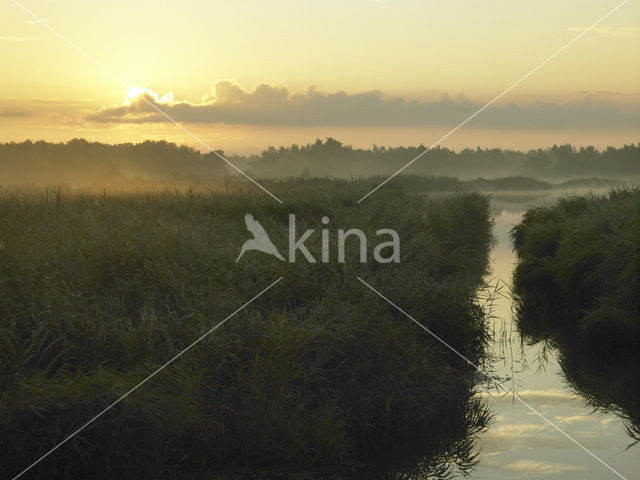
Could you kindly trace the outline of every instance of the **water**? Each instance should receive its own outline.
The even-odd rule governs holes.
[[[492,347],[494,376],[506,381],[502,384],[507,388],[515,388],[521,397],[541,414],[568,434],[625,478],[640,478],[640,445],[625,449],[633,440],[627,433],[622,419],[616,413],[597,411],[579,395],[563,373],[556,350],[543,344],[523,345],[513,321],[512,302],[507,293],[516,259],[507,233],[520,219],[526,208],[552,201],[561,195],[574,192],[535,192],[496,193],[492,197],[492,206],[495,222],[494,234],[498,242],[491,254],[493,283],[501,286],[503,295],[494,295],[492,322],[496,340]],[[478,440],[479,463],[470,477],[481,479],[603,479],[620,477],[550,425],[511,395],[485,387],[480,394],[486,397],[489,406],[495,415],[495,421]],[[606,397],[606,387],[606,380],[602,391]]]
[[[557,350],[542,343],[531,345],[523,344],[515,324],[509,288],[516,260],[508,234],[527,208],[552,202],[562,195],[587,193],[579,191],[500,192],[492,194],[491,207],[495,220],[494,233],[497,243],[491,253],[490,289],[480,297],[493,296],[491,323],[494,339],[490,348],[490,372],[492,377],[499,379],[505,388],[516,390],[521,398],[613,469],[608,468],[512,396],[491,388],[489,382],[478,390],[494,417],[494,422],[475,441],[470,453],[477,453],[479,462],[471,469],[470,478],[482,480],[527,479],[593,479],[640,478],[640,443],[628,449],[633,440],[627,433],[622,416],[611,410],[595,410],[585,395],[577,392],[575,383],[584,383],[585,379],[574,373],[571,382],[563,371]],[[294,475],[284,472],[274,478],[360,480],[419,480],[460,477],[460,458],[446,451],[440,459],[427,457],[419,444],[407,439],[373,462],[355,465],[352,472],[345,472],[329,477],[317,472]],[[611,398],[608,387],[615,384],[620,387],[620,378],[589,378],[592,398]],[[242,477],[224,474],[216,478],[232,479]],[[640,410],[637,399],[633,399],[632,409]],[[635,366],[629,371],[637,377],[639,369]],[[592,192],[605,195],[606,190]],[[436,471],[442,465],[444,473]]]

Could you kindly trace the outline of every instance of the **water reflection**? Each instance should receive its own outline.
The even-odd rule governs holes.
[[[538,301],[533,305],[529,304],[531,297],[521,292],[516,292],[521,294],[522,302],[516,320],[519,330],[528,344],[541,343],[541,352],[548,352],[551,348],[557,351],[558,363],[564,377],[571,389],[597,411],[615,414],[624,421],[626,430],[631,440],[629,447],[640,442],[640,381],[638,375],[640,366],[637,355],[612,355],[590,348],[576,338],[575,333],[561,328],[555,328],[551,326],[565,324],[559,319],[553,319],[553,313]],[[533,313],[542,309],[546,310],[544,322],[540,322],[540,316]],[[555,314],[566,316],[572,313],[563,312]],[[539,357],[544,361],[544,354]]]
[[[640,396],[638,372],[639,368],[637,359],[629,363],[608,368],[604,366],[595,359],[590,359],[580,354],[576,354],[576,350],[572,347],[559,346],[560,354],[560,365],[566,378],[574,391],[587,401],[591,405],[598,410],[614,413],[624,420],[627,433],[631,439],[630,448],[640,442]]]
[[[491,370],[492,376],[501,380],[504,386],[515,389],[521,398],[624,476],[630,478],[640,464],[640,449],[636,446],[626,451],[630,438],[625,432],[624,421],[631,435],[637,435],[637,411],[640,404],[629,386],[632,382],[631,376],[638,374],[638,367],[630,364],[613,372],[600,372],[587,362],[585,355],[562,345],[549,334],[518,331],[517,317],[510,290],[511,281],[516,261],[508,234],[513,225],[519,222],[525,209],[552,202],[568,192],[558,191],[529,191],[524,192],[497,192],[492,195],[492,212],[496,220],[494,231],[497,243],[492,253],[491,292],[484,292],[492,298],[494,341],[490,352],[494,359]],[[511,396],[495,390],[490,383],[477,396],[487,401],[495,420],[477,440],[471,435],[461,464],[469,466],[463,471],[458,468],[454,456],[428,456],[418,443],[398,447],[395,454],[380,462],[357,478],[459,478],[464,472],[477,479],[527,479],[531,478],[588,479],[616,478],[614,474]]]
[[[640,463],[640,449],[637,445],[627,450],[628,445],[637,439],[637,421],[640,404],[637,395],[638,364],[608,370],[598,370],[598,362],[587,362],[587,356],[559,341],[548,332],[523,330],[524,337],[520,336],[516,322],[517,317],[509,290],[516,261],[508,234],[509,230],[518,222],[526,208],[550,203],[566,193],[582,194],[586,192],[545,191],[541,192],[497,192],[492,195],[492,208],[496,221],[494,233],[498,242],[492,253],[492,285],[499,284],[503,294],[494,295],[493,314],[494,343],[493,348],[493,374],[505,380],[505,387],[511,386],[530,405],[627,478],[632,478]],[[495,421],[479,441],[480,452],[479,463],[471,478],[488,479],[522,479],[526,478],[597,479],[617,477],[511,396],[487,388],[481,393],[496,413]]]
[[[563,339],[558,333],[536,327],[540,323],[534,318],[518,317],[509,290],[516,261],[508,234],[509,230],[518,222],[526,208],[552,202],[565,193],[561,191],[523,192],[498,192],[492,195],[492,211],[496,221],[493,233],[498,241],[492,252],[491,291],[485,292],[492,300],[494,341],[491,348],[491,375],[516,390],[522,399],[625,477],[633,479],[640,463],[640,444],[627,449],[628,444],[638,440],[638,364],[630,362],[620,364],[615,368],[604,368],[576,345]],[[489,382],[466,406],[467,413],[448,435],[416,436],[393,442],[394,448],[374,458],[363,458],[348,471],[330,475],[282,475],[277,478],[326,478],[358,480],[371,479],[389,480],[458,478],[467,474],[472,478],[481,480],[520,479],[605,479],[618,477],[512,397],[496,391]]]
[[[619,294],[619,285],[613,282],[618,271],[610,267],[606,275],[594,276],[595,271],[603,268],[598,259],[586,258],[570,270],[571,274],[577,269],[581,272],[570,293],[562,293],[552,269],[553,261],[560,260],[551,253],[544,251],[530,252],[522,256],[514,275],[514,295],[516,306],[515,321],[519,332],[527,343],[534,344],[541,342],[543,352],[548,352],[551,348],[557,351],[559,366],[569,386],[597,410],[614,413],[624,420],[633,445],[639,441],[640,423],[639,367],[637,329],[632,322],[623,321],[629,314],[622,309],[610,307],[606,310],[607,317],[586,320],[589,309],[599,305],[592,300],[601,294],[604,299]],[[547,248],[548,241],[540,237],[540,231],[534,231],[536,249]],[[586,274],[594,279],[584,286]],[[576,249],[586,243],[577,242]],[[545,231],[554,232],[553,228],[548,227]]]

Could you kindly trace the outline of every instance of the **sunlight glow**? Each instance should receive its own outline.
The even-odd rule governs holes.
[[[145,90],[144,88],[137,86],[133,86],[128,90],[127,97],[130,100],[135,98],[144,92]]]
[[[170,91],[166,94],[161,96],[156,92],[150,88],[135,86],[133,86],[128,89],[127,95],[122,105],[130,105],[132,101],[138,98],[145,93],[149,97],[151,101],[161,104],[170,104],[174,102],[174,94]]]

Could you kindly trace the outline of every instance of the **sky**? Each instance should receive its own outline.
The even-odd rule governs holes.
[[[11,0],[0,4],[0,141],[44,140],[63,141],[78,137],[114,143],[162,138],[203,148],[192,137],[154,110],[143,97],[210,146],[231,153],[256,153],[269,146],[311,142],[329,135],[354,146],[432,144],[604,15],[620,2],[576,0],[527,2],[459,0],[437,1],[384,0],[270,1],[135,1],[17,0],[40,20],[35,20]],[[455,149],[478,146],[526,149],[564,143],[620,146],[640,140],[640,2],[631,0],[441,143]],[[75,47],[50,33],[44,22],[65,36]]]

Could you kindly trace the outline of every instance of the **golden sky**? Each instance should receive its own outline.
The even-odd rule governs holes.
[[[0,4],[0,141],[39,139],[62,141],[77,137],[113,142],[161,138],[194,145],[190,137],[149,110],[140,97],[142,94],[211,145],[232,153],[256,152],[271,144],[305,143],[330,135],[357,146],[432,143],[619,3],[615,1],[564,0],[531,2],[458,0],[426,1],[392,0],[288,1],[122,1],[20,0],[22,4],[127,83],[123,86],[8,0]],[[640,140],[640,2],[630,1],[442,144],[455,148],[480,145],[525,148],[565,142],[616,146]]]

